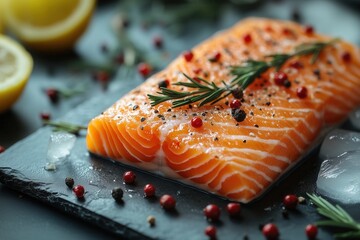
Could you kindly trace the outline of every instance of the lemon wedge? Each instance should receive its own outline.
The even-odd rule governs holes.
[[[60,52],[71,49],[82,34],[84,33],[91,18],[96,2],[95,0],[2,0],[4,21],[6,26],[26,45],[33,49],[44,52]]]
[[[13,40],[7,37],[0,34],[0,112],[3,112],[8,109],[14,104],[21,94],[30,76],[33,66],[33,61],[31,56],[23,47]]]

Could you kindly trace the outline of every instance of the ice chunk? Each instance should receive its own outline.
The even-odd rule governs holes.
[[[356,110],[351,113],[349,118],[352,125],[355,129],[360,130],[360,108]]]
[[[74,145],[76,140],[76,136],[73,134],[68,133],[64,132],[55,132],[51,134],[48,146],[47,155],[47,163],[45,167],[48,170],[55,170],[56,168],[56,164],[58,164],[65,160],[66,158],[70,153],[70,152]]]
[[[348,151],[351,151],[360,150],[360,133],[344,130],[338,129],[334,129],[328,134],[327,135],[324,140],[321,147],[319,157],[322,159],[326,159],[335,157],[340,155]]]
[[[333,199],[345,204],[351,204],[360,203],[360,151],[350,151],[336,157],[325,160],[322,164],[318,176],[316,184],[317,184],[317,192],[322,195]]]

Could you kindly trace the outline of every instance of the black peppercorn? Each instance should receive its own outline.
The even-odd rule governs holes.
[[[283,84],[286,88],[290,88],[291,86],[291,82],[289,80],[285,80]]]
[[[70,177],[66,177],[65,182],[65,183],[71,190],[73,188],[74,184],[74,179]]]
[[[231,113],[233,117],[237,122],[241,122],[245,120],[246,116],[246,114],[244,110],[240,109],[233,109],[232,108]]]
[[[123,196],[123,190],[119,187],[115,187],[112,191],[112,197],[117,201],[121,201]]]
[[[243,90],[241,88],[237,88],[231,91],[231,92],[234,98],[237,99],[242,99],[243,97]]]

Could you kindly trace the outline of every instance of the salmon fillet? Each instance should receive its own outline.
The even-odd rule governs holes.
[[[159,82],[166,80],[170,82],[169,89],[186,92],[186,88],[172,84],[187,81],[183,73],[193,77],[199,76],[220,85],[222,80],[228,83],[231,79],[228,66],[241,65],[248,59],[263,60],[268,54],[289,53],[302,43],[325,41],[330,41],[329,37],[306,31],[304,27],[292,22],[255,18],[250,18],[240,22],[228,30],[219,33],[192,49],[193,58],[189,63],[181,55],[164,70],[152,76],[144,83],[121,98],[100,115],[90,121],[86,140],[88,149],[91,153],[137,167],[185,183],[228,199],[246,203],[258,197],[283,174],[293,166],[312,147],[322,130],[341,123],[354,108],[360,105],[360,52],[358,48],[344,41],[340,40],[323,50],[314,64],[310,64],[311,56],[302,56],[291,59],[282,66],[281,71],[286,73],[291,84],[288,88],[274,84],[274,68],[269,69],[245,89],[241,108],[247,115],[244,121],[238,123],[232,115],[228,102],[232,100],[231,95],[215,104],[200,106],[194,104],[173,109],[170,100],[152,107],[147,94],[157,95],[159,91]],[[305,86],[309,92],[306,98],[299,98],[295,90],[300,86]],[[192,127],[191,120],[195,115],[203,120],[203,125],[199,128]],[[215,62],[207,60],[217,52],[221,53],[221,58]],[[244,40],[245,35],[250,35],[251,41]],[[294,67],[294,60],[299,65]]]

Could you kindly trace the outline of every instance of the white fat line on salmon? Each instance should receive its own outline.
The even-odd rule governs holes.
[[[285,127],[281,128],[269,127],[263,127],[259,128],[252,126],[240,126],[242,127],[240,128],[253,130],[259,132],[259,131],[264,132],[273,132],[271,131],[277,132],[294,131],[294,132],[297,136],[301,138],[301,139],[306,145],[310,144],[309,140],[298,131],[294,128]],[[223,126],[227,126],[227,124],[221,123],[217,123],[218,125]],[[254,136],[256,136],[255,134]]]
[[[336,84],[326,81],[322,81],[324,82],[319,83],[319,87],[326,86],[324,87],[329,87],[329,88],[341,90],[344,94],[343,96],[347,98],[344,99],[348,102],[349,102],[349,106],[353,106],[357,103],[359,95],[356,91],[356,89],[355,87],[349,88],[342,87],[341,85]],[[345,94],[346,93],[348,94]]]
[[[170,164],[177,165],[180,167],[182,167],[178,165],[181,165],[188,162],[193,162],[194,160],[192,159],[195,159],[201,155],[202,155],[202,152],[198,152],[196,155],[192,155],[191,158],[180,158],[180,155],[175,161],[173,160],[168,158],[168,161],[172,163]],[[206,155],[201,158],[205,158],[205,159],[195,165],[191,165],[191,168],[185,169],[179,171],[187,171],[189,169],[196,168],[207,163],[207,162],[213,158],[213,157],[209,155]],[[181,161],[178,160],[182,159],[181,160]]]
[[[252,159],[242,157],[234,156],[229,156],[227,157],[223,157],[222,159],[226,161],[233,161],[237,163],[239,163],[239,161],[245,162],[250,164],[259,165],[263,166],[277,173],[279,173],[283,170],[281,168],[274,166],[269,165],[261,161],[255,161]]]
[[[330,76],[329,79],[334,79],[332,80],[334,81],[330,82],[336,86],[340,85],[349,87],[351,91],[352,90],[356,90],[355,85],[355,84],[350,81],[344,81],[344,79],[339,80],[338,76],[336,76],[337,75],[340,75],[342,79],[343,78],[346,78],[346,74],[345,76],[341,73],[339,73],[336,69],[332,68],[332,74],[336,73],[336,75],[335,76],[336,77]],[[320,67],[322,71],[326,73],[329,68],[329,66],[321,62],[320,64],[319,62],[319,67]],[[325,81],[328,82],[330,81]]]
[[[99,131],[98,129],[99,136],[100,134],[101,141],[103,144],[104,150],[105,148],[106,155],[110,156],[114,156],[114,155],[112,151],[111,144],[110,145],[111,140],[109,135],[109,131],[107,127],[107,124],[103,124],[102,129],[103,127],[103,131]]]
[[[263,189],[264,187],[264,185],[260,183],[255,179],[248,176],[240,172],[235,172],[237,173],[230,173],[224,174],[222,175],[218,185],[214,187],[214,190],[218,192],[220,190],[223,188],[223,183],[229,178],[233,176],[242,176],[240,177],[246,179],[255,184],[258,188]],[[256,191],[244,184],[245,186],[243,187],[248,188],[248,190]],[[222,167],[226,167],[226,164],[225,166]]]
[[[298,109],[294,108],[290,108],[275,106],[274,106],[271,108],[275,110],[290,111],[294,111],[294,110],[298,112],[306,112],[304,113],[310,112],[314,113],[315,117],[318,119],[322,119],[322,113],[313,109],[307,108],[302,108]]]
[[[122,139],[120,138],[118,138],[125,150],[125,151],[135,159],[140,162],[147,162],[145,161],[144,161],[136,155],[135,156],[134,152],[139,152],[141,154],[140,152],[133,147],[131,143],[129,143],[126,139],[121,133],[121,131],[117,131],[117,134],[114,135],[118,136],[122,135]],[[132,147],[132,151],[131,149]]]
[[[250,148],[240,148],[242,149],[236,148],[232,148],[228,147],[224,150],[230,151],[228,152],[243,153],[250,153],[258,155],[263,158],[270,157],[271,157],[282,162],[289,163],[291,162],[288,158],[284,156],[276,155],[263,151],[259,150],[255,150]],[[222,152],[224,149],[225,148],[223,147],[213,147],[212,150]]]
[[[359,72],[355,70],[357,75],[355,75],[347,69],[344,67],[344,63],[338,61],[338,58],[335,58],[333,55],[327,54],[327,57],[332,63],[333,70],[339,73],[339,76],[343,76],[342,77],[347,79],[356,85],[360,84],[359,83],[359,79],[360,71]]]
[[[247,171],[253,172],[261,176],[267,181],[271,183],[274,180],[269,176],[267,175],[263,172],[250,165],[245,165],[238,162],[232,161],[231,161],[227,163],[231,165],[232,165],[241,169],[241,171],[244,171],[249,172]]]
[[[318,129],[310,125],[304,118],[294,117],[280,117],[282,118],[277,117],[273,117],[269,118],[268,116],[257,115],[253,117],[255,118],[253,119],[263,119],[271,121],[274,120],[280,121],[284,121],[299,122],[299,121],[301,122],[313,133]]]
[[[190,178],[189,176],[189,180],[196,181],[197,178],[200,178],[208,174],[218,167],[218,166],[222,164],[222,162],[220,161],[216,161],[214,165],[213,163],[213,166],[206,171],[201,172],[201,174],[191,176]],[[179,173],[185,172],[189,169],[183,169],[185,170],[180,170],[176,172]]]

